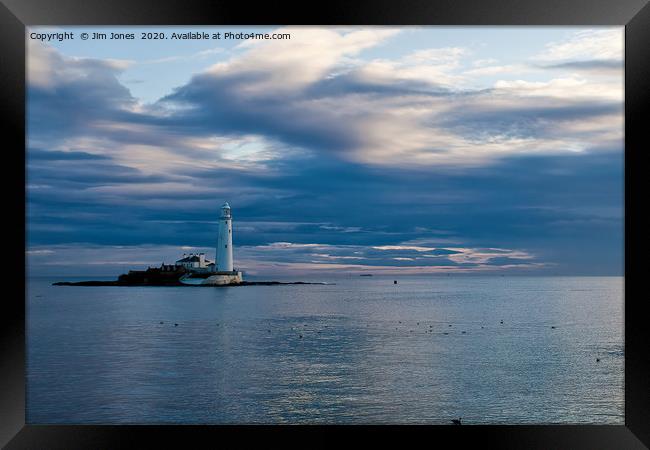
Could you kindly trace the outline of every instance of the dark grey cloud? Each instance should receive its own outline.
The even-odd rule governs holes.
[[[26,155],[28,161],[72,161],[95,160],[105,160],[109,159],[107,156],[83,152],[77,151],[71,151],[67,152],[52,150],[46,150],[35,148],[30,148]]]
[[[129,108],[133,107],[136,103],[129,90],[119,82],[117,77],[122,69],[109,64],[104,61],[93,59],[66,59],[51,49],[40,50],[39,56],[43,59],[39,63],[48,65],[47,83],[37,83],[32,76],[27,93],[27,128],[31,138],[38,138],[44,141],[64,139],[76,135],[83,134],[92,122],[100,120],[126,120],[130,117]],[[33,46],[30,51],[37,52]]]
[[[585,121],[610,116],[621,116],[623,112],[623,105],[617,102],[589,101],[578,100],[570,103],[563,101],[546,101],[546,105],[535,102],[528,104],[519,104],[508,107],[486,105],[478,108],[460,109],[448,113],[438,124],[465,136],[477,139],[496,134],[522,138],[533,137],[543,138],[560,134],[554,128],[562,126],[563,122],[580,120]],[[592,148],[596,147],[598,143],[591,143]]]
[[[609,60],[585,60],[569,61],[553,64],[541,65],[540,68],[551,69],[565,69],[593,71],[606,71],[620,74],[624,66],[623,60],[618,59],[613,59]]]
[[[171,126],[180,126],[191,132],[206,134],[217,133],[238,135],[251,133],[267,136],[290,145],[323,151],[349,148],[357,141],[358,135],[345,124],[339,121],[335,110],[323,115],[314,116],[307,106],[300,106],[300,101],[307,98],[297,98],[271,92],[249,98],[237,94],[237,87],[246,82],[255,80],[260,74],[239,74],[235,76],[216,77],[205,74],[193,77],[191,82],[161,100],[162,105],[173,105],[178,104],[192,108],[182,111],[181,115],[163,120]]]

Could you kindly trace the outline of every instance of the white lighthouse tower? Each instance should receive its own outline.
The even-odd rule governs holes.
[[[233,258],[232,235],[232,218],[230,205],[226,202],[221,208],[221,215],[219,221],[218,237],[217,241],[216,258],[216,268],[217,272],[233,272]]]
[[[222,285],[220,286],[238,284],[243,281],[242,272],[235,271],[233,261],[232,228],[232,218],[230,205],[226,202],[221,208],[221,212],[219,222],[216,253],[216,262],[214,266],[208,265],[208,269],[200,270],[194,268],[190,268],[187,273],[178,280],[182,283],[189,285]],[[181,262],[186,260],[182,260],[177,262]]]

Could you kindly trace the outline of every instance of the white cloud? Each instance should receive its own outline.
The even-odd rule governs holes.
[[[596,29],[579,31],[572,34],[567,40],[563,41],[554,42],[547,44],[545,50],[531,59],[535,60],[549,62],[560,62],[572,60],[588,60],[592,59],[599,60],[622,60],[624,55],[624,28],[618,28]]]
[[[472,65],[475,67],[479,67],[492,65],[497,64],[498,60],[494,58],[487,58],[483,59],[480,59],[473,61]]]
[[[523,64],[509,64],[511,65],[489,66],[483,66],[465,71],[463,73],[464,76],[480,77],[485,76],[491,76],[503,74],[507,74],[511,75],[518,74],[522,74],[533,70],[531,67]]]
[[[446,250],[451,250],[458,253],[451,254],[447,257],[453,261],[460,264],[465,264],[469,263],[474,264],[484,264],[489,262],[493,259],[500,258],[504,258],[522,260],[529,260],[534,258],[535,256],[524,251],[520,251],[507,249],[493,248],[478,249],[457,247],[450,247]]]
[[[255,80],[248,79],[236,85],[241,95],[262,95],[269,90],[277,92],[295,91],[324,78],[347,58],[356,56],[363,50],[374,46],[398,33],[398,29],[374,28],[341,31],[334,28],[310,27],[285,27],[272,31],[276,33],[291,33],[291,40],[246,41],[241,45],[248,50],[241,55],[236,56],[228,61],[214,64],[206,72],[218,76],[236,75],[242,73],[259,74]]]
[[[400,58],[392,60],[384,59],[376,59],[366,62],[358,62],[357,67],[352,71],[353,76],[367,82],[389,85],[399,82],[409,81],[425,83],[435,86],[442,86],[450,88],[456,87],[466,80],[455,71],[460,67],[460,60],[468,53],[467,49],[459,47],[447,47],[443,48],[433,48],[414,51]]]
[[[138,64],[158,64],[189,60],[203,58],[224,52],[224,49],[219,47],[216,47],[208,49],[202,50],[189,55],[178,55],[148,60],[143,61]]]
[[[27,39],[27,47],[26,78],[30,85],[44,89],[52,89],[60,84],[70,83],[87,78],[99,77],[100,71],[104,70],[115,73],[122,72],[135,62],[131,60],[115,59],[108,58],[100,59],[94,58],[64,57],[56,50],[38,40]]]
[[[358,272],[371,271],[379,273],[409,273],[476,272],[521,269],[544,268],[546,264],[535,260],[535,256],[522,250],[494,248],[441,247],[436,250],[446,250],[449,254],[433,255],[423,253],[437,249],[405,245],[368,246],[309,243],[274,242],[262,245],[235,247],[235,258],[237,267],[255,275],[289,274],[345,271]],[[149,266],[158,266],[163,262],[169,264],[181,257],[184,252],[205,253],[210,260],[215,248],[183,245],[145,245],[129,246],[76,243],[44,246],[32,246],[27,250],[28,264],[33,268],[41,268],[50,272],[58,270],[67,271],[80,269],[85,266],[92,267],[94,271],[102,271],[106,275],[117,275],[127,270],[142,270]],[[522,261],[518,263],[511,261],[498,264],[492,262],[496,257]],[[372,252],[377,249],[387,254],[380,257]],[[447,260],[446,264],[430,264],[436,260]],[[397,261],[408,265],[386,264],[390,261]],[[403,254],[410,250],[417,254]],[[352,261],[345,264],[341,261]]]
[[[316,248],[325,248],[329,246],[325,244],[305,243],[278,242],[274,242],[269,244],[257,246],[256,249],[262,250],[269,249],[293,249]]]
[[[621,85],[617,83],[594,82],[585,78],[574,76],[575,77],[557,78],[542,82],[536,82],[521,80],[508,81],[504,80],[500,80],[495,83],[496,94],[504,94],[521,96],[526,97],[530,96],[541,97],[552,97],[562,99],[566,101],[587,100],[601,100],[622,102],[624,93]]]
[[[603,138],[612,149],[618,139],[622,145],[621,127],[622,115],[608,114],[605,121],[599,115],[585,114],[584,120],[542,114],[545,107],[556,112],[582,104],[623,104],[622,72],[612,78],[595,80],[579,70],[541,81],[525,78],[530,66],[520,63],[497,65],[492,57],[474,61],[474,68],[463,72],[461,67],[472,66],[466,47],[423,48],[392,59],[363,60],[361,51],[378,46],[399,32],[389,28],[349,28],[283,27],[273,32],[291,32],[292,40],[250,41],[240,46],[241,53],[214,65],[183,88],[193,93],[189,102],[182,95],[149,107],[127,100],[118,103],[119,109],[133,114],[132,118],[90,118],[62,142],[30,135],[30,144],[66,151],[82,149],[113,158],[118,163],[146,174],[171,174],[193,170],[224,169],[272,172],[271,161],[328,152],[347,160],[367,165],[412,167],[478,167],[515,155],[584,152],[602,147]],[[36,42],[30,47],[29,74],[32,85],[48,88],[63,80],[80,80],[89,75],[88,70],[118,72],[129,62],[87,60],[63,57],[54,50]],[[551,43],[537,59],[548,63],[579,57],[602,58],[622,57],[621,29],[582,31],[570,37],[568,41]],[[489,122],[468,127],[448,126],[452,116],[461,124],[464,116],[489,108],[494,118],[504,117],[506,123],[494,129]],[[467,80],[503,74],[489,90],[460,90]],[[187,118],[217,108],[226,98],[229,111],[218,112],[216,117],[200,116],[200,124]],[[527,121],[518,121],[511,111],[530,110]],[[326,80],[337,81],[322,92],[317,87]],[[238,116],[233,125],[221,125],[230,114]],[[540,108],[538,118],[532,107]],[[307,90],[316,86],[316,94]]]
[[[412,250],[420,252],[434,251],[437,248],[433,247],[426,247],[407,245],[386,245],[382,246],[373,246],[372,249],[382,250],[386,250],[390,251],[395,250]]]
[[[27,250],[26,253],[28,255],[50,255],[56,253],[52,250],[48,249],[38,249],[34,250]]]

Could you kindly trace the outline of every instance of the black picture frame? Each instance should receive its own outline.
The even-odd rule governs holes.
[[[25,261],[25,224],[18,221],[25,213],[25,25],[280,25],[285,24],[344,25],[625,25],[625,420],[625,426],[557,425],[521,426],[477,426],[371,427],[371,436],[376,440],[397,439],[416,433],[431,443],[452,439],[455,445],[472,443],[491,448],[641,449],[650,446],[650,340],[645,311],[646,297],[641,289],[642,250],[635,245],[642,225],[635,210],[643,200],[641,190],[646,164],[642,159],[649,146],[643,120],[650,108],[650,70],[646,63],[650,50],[650,7],[647,0],[489,0],[331,1],[321,4],[268,1],[257,4],[221,0],[203,1],[86,0],[2,0],[0,7],[0,105],[5,126],[3,156],[5,163],[4,189],[5,223],[10,226],[4,237],[10,243],[11,279],[15,280]],[[358,427],[304,426],[297,427],[241,426],[42,426],[25,424],[25,291],[19,288],[3,299],[0,326],[0,443],[9,449],[28,448],[113,448],[158,446],[162,443],[196,447],[202,442],[211,448],[223,442],[224,434],[236,434],[241,446],[253,438],[286,439],[287,431],[305,440],[304,445],[339,442],[329,431],[357,431]]]

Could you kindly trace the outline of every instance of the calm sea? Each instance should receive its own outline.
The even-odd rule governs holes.
[[[623,277],[524,277],[426,276],[389,278],[356,276],[313,280],[337,283],[332,285],[253,286],[224,288],[178,287],[55,287],[50,279],[33,279],[28,282],[27,335],[28,355],[27,422],[32,423],[407,423],[450,424],[450,419],[461,417],[464,424],[572,423],[624,424]]]

